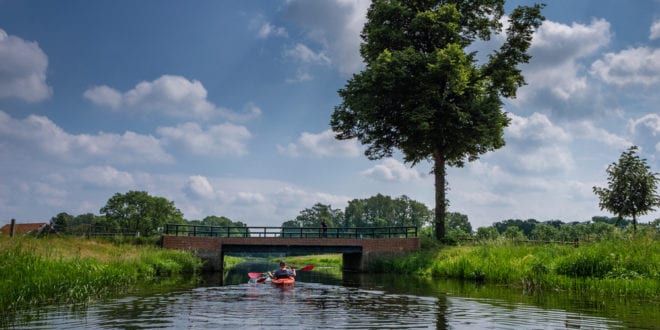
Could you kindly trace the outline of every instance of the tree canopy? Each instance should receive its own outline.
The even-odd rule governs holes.
[[[100,209],[100,213],[103,213],[108,220],[116,222],[122,229],[132,231],[139,232],[143,235],[152,235],[160,228],[164,227],[167,223],[183,223],[183,216],[181,211],[174,206],[174,203],[162,197],[154,197],[143,191],[130,191],[124,194],[117,193],[108,200],[105,206]]]
[[[436,237],[441,238],[445,235],[444,217],[446,210],[446,165],[461,167],[465,160],[474,161],[482,154],[504,146],[503,130],[509,121],[502,107],[501,97],[515,97],[517,88],[524,84],[524,78],[517,66],[531,59],[527,53],[534,29],[542,23],[541,5],[518,7],[510,14],[505,43],[483,64],[477,64],[476,53],[465,50],[477,39],[488,40],[494,34],[501,32],[505,0],[375,0],[369,8],[366,23],[361,34],[363,41],[360,51],[366,65],[365,69],[351,78],[343,89],[338,91],[343,101],[332,113],[331,125],[338,139],[356,139],[368,146],[364,154],[372,160],[391,156],[396,148],[403,153],[405,162],[414,165],[425,160],[432,161],[435,178],[435,223]]]
[[[613,163],[609,165],[606,171],[608,175],[608,188],[603,188],[594,186],[593,191],[599,197],[600,201],[599,205],[601,209],[605,209],[616,215],[621,219],[625,216],[632,216],[633,229],[636,229],[638,215],[642,215],[654,210],[656,206],[660,206],[660,196],[657,195],[658,174],[650,171],[650,167],[646,164],[646,160],[640,158],[637,154],[638,146],[631,146],[628,150],[622,153],[617,163]]]

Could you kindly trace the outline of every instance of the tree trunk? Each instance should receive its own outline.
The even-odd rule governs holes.
[[[446,176],[444,154],[437,151],[434,154],[434,166],[433,170],[435,178],[435,233],[436,239],[440,240],[444,238],[445,234],[445,221],[444,221],[446,210],[446,205],[445,174]]]

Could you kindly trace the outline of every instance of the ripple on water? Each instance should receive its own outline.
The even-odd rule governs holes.
[[[148,329],[164,328],[171,329],[212,329],[263,328],[312,329],[320,328],[349,329],[361,328],[432,329],[442,328],[463,329],[486,328],[509,329],[608,328],[617,328],[622,326],[613,320],[556,310],[546,310],[525,305],[493,300],[444,296],[438,297],[426,297],[322,284],[298,282],[293,286],[274,286],[270,284],[244,284],[219,287],[204,287],[186,291],[172,292],[141,297],[127,297],[93,305],[81,311],[73,311],[62,307],[43,310],[30,321],[14,327],[20,329],[115,329],[119,328]]]

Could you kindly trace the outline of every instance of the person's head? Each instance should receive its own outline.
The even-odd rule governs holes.
[[[280,264],[280,268],[284,268],[286,267],[286,263],[284,261],[280,261],[279,266]]]

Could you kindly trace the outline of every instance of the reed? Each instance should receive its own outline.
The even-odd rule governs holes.
[[[640,235],[634,237],[608,240],[581,245],[577,247],[557,244],[535,245],[500,240],[466,246],[427,246],[420,252],[407,256],[376,261],[371,268],[378,272],[393,272],[409,274],[417,274],[433,278],[450,278],[507,285],[528,290],[563,290],[571,292],[592,292],[596,294],[650,297],[660,297],[660,241],[649,236]]]
[[[12,239],[0,238],[0,309],[5,314],[24,307],[57,303],[72,303],[85,302],[128,291],[138,285],[156,280],[161,276],[169,276],[177,274],[194,273],[201,267],[201,261],[188,253],[172,250],[164,250],[150,246],[117,245],[77,238],[52,238],[38,239],[25,237]]]

